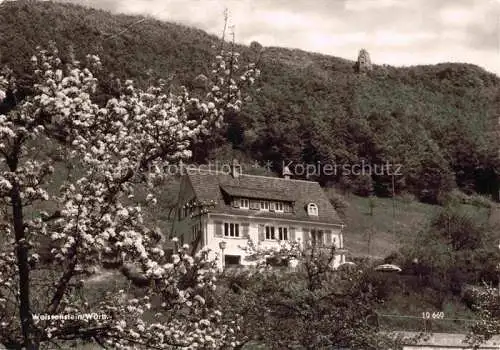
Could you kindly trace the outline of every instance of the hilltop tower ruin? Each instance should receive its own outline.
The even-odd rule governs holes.
[[[357,61],[355,65],[355,69],[357,73],[365,73],[372,70],[373,69],[370,57],[368,51],[363,48],[359,52]]]

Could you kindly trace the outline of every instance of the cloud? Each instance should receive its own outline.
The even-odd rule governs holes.
[[[409,4],[411,7],[411,3],[403,0],[347,0],[345,3],[345,10],[349,11],[358,12],[363,12],[371,10],[379,10],[385,8],[392,7],[390,8],[399,7],[407,7]]]
[[[315,50],[320,50],[326,47],[340,47],[354,45],[363,46],[368,40],[368,36],[366,32],[353,32],[351,33],[343,33],[327,35],[328,34],[310,34],[309,40],[311,45],[313,46]]]
[[[269,11],[261,12],[260,20],[263,21],[279,30],[287,30],[294,29],[298,27],[305,28],[314,28],[314,22],[309,17],[283,10],[284,11]]]
[[[471,10],[467,8],[453,7],[447,7],[449,8],[444,8],[439,12],[442,23],[446,25],[457,26],[467,26],[469,23],[473,23],[475,15]]]
[[[374,33],[373,38],[373,43],[377,46],[388,47],[409,46],[413,44],[416,44],[431,40],[436,38],[436,34],[429,32],[400,32],[381,30]]]

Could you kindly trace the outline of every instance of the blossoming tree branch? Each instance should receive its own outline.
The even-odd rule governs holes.
[[[104,347],[124,348],[138,346],[162,349],[177,346],[216,348],[235,345],[231,330],[235,322],[224,322],[214,301],[215,266],[204,250],[192,256],[184,246],[169,261],[161,245],[159,231],[144,221],[142,207],[133,198],[138,186],[146,187],[146,205],[155,205],[155,184],[164,177],[163,166],[191,157],[190,144],[197,138],[207,135],[223,124],[225,114],[239,111],[245,98],[243,91],[260,75],[254,64],[240,66],[237,53],[223,48],[216,56],[212,71],[206,79],[207,93],[198,100],[182,87],[174,94],[161,84],[143,90],[126,81],[119,96],[99,105],[93,100],[98,84],[95,74],[102,64],[97,56],[88,55],[83,63],[72,57],[64,62],[54,44],[47,50],[39,49],[32,58],[33,76],[32,94],[20,101],[4,115],[0,115],[0,153],[1,157],[0,190],[3,213],[0,249],[0,342],[10,348],[36,349],[45,344],[78,339],[92,340]],[[128,298],[124,295],[108,294],[89,308],[89,302],[81,293],[81,280],[86,272],[106,255],[118,257],[123,264],[130,264],[140,271],[146,281],[147,292],[141,298]],[[67,164],[76,164],[79,171],[67,176],[61,187],[51,192],[56,166],[62,160]],[[34,314],[75,314],[89,312],[109,315],[108,319],[33,319]],[[5,70],[0,79],[0,98],[4,99],[16,88],[12,73]],[[51,264],[40,262],[42,244],[50,248]],[[141,315],[152,307],[156,313],[151,322]]]

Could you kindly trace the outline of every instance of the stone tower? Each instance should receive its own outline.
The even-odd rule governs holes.
[[[373,69],[371,61],[370,56],[367,50],[363,49],[362,48],[359,52],[357,61],[355,67],[357,73],[365,73],[372,70]]]

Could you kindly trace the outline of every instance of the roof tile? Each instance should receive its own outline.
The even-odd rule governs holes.
[[[225,173],[211,171],[195,172],[187,175],[199,200],[206,201],[214,200],[217,206],[211,211],[220,213],[235,214],[242,214],[242,210],[233,208],[229,204],[225,203],[222,189],[232,196],[273,200],[294,201],[294,214],[284,214],[249,210],[248,215],[259,217],[287,217],[299,220],[341,224],[342,220],[331,204],[323,190],[317,182],[241,174],[237,178]],[[314,202],[318,207],[318,217],[311,217],[307,214],[306,205]]]

